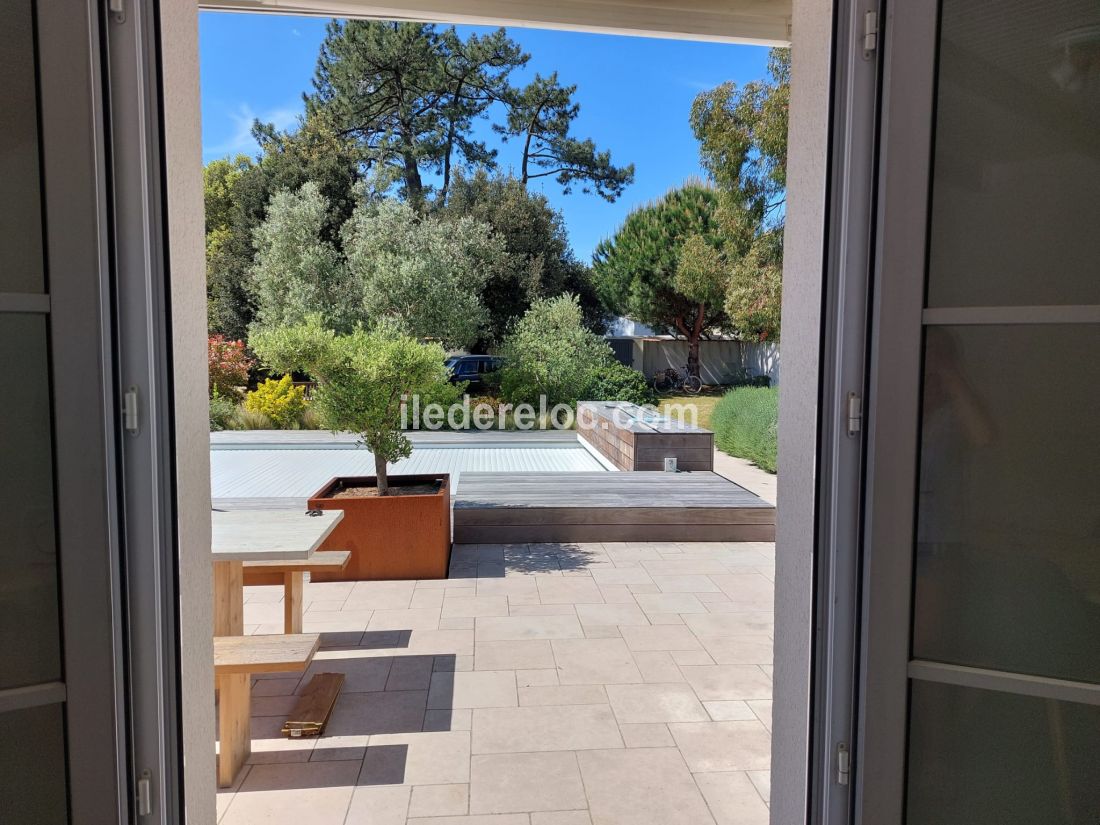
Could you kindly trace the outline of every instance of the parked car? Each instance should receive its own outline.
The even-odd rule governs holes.
[[[469,382],[469,390],[473,392],[484,391],[494,382],[493,374],[498,372],[502,366],[503,360],[499,357],[483,355],[465,355],[449,357],[445,363],[450,372],[450,383]]]

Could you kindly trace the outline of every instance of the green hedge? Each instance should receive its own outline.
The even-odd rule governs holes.
[[[725,453],[750,460],[762,469],[772,473],[776,472],[778,396],[778,388],[752,387],[740,387],[732,390],[723,397],[716,406],[712,415],[711,426],[715,433],[716,446]]]

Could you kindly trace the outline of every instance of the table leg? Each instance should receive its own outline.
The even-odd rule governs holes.
[[[284,633],[289,634],[302,634],[303,617],[304,572],[285,572],[284,577]]]
[[[219,737],[218,781],[219,787],[229,787],[250,755],[250,673],[231,673],[217,676],[219,699],[218,707]]]
[[[213,565],[214,619],[214,636],[243,636],[243,608],[244,598],[243,575],[243,561],[215,561]]]

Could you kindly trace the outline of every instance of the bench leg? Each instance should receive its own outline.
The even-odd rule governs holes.
[[[303,617],[304,572],[285,572],[284,577],[284,633],[289,634],[302,634]]]
[[[229,787],[250,755],[250,674],[231,673],[218,676],[219,700],[219,736],[218,787]]]

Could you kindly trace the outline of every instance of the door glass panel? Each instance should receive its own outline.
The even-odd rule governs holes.
[[[24,823],[39,825],[62,825],[67,822],[66,769],[62,705],[55,704],[0,713],[0,800],[0,822],[15,824]]]
[[[37,114],[32,8],[31,0],[0,0],[0,79],[0,122],[0,175],[4,196],[0,201],[0,292],[42,292],[44,288],[42,249]]]
[[[1007,10],[988,0],[944,0],[942,6],[932,198],[928,303],[932,307],[1100,304],[1100,230],[1100,38],[1100,7],[1095,0],[1018,0]]]
[[[1083,825],[1100,822],[1100,791],[1096,763],[1100,747],[1100,707],[927,682],[913,683],[910,735],[910,765],[906,823],[913,825]]]
[[[0,314],[0,364],[5,365],[4,383],[9,388],[0,407],[0,543],[0,651],[0,690],[56,680],[61,677],[58,607],[57,563],[54,522],[52,445],[46,319],[40,315]]]
[[[926,340],[914,617],[913,656],[921,659],[1100,683],[1100,436],[1097,422],[1100,398],[1100,325],[1024,325],[929,328]]]

